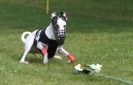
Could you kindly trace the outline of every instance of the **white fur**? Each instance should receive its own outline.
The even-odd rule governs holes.
[[[64,30],[64,28],[65,30],[64,25],[66,25],[66,22],[60,18],[58,18],[57,23],[59,26],[59,30]]]
[[[24,32],[21,37],[23,37],[21,39],[23,40],[21,41],[25,41],[24,42],[25,47],[23,48],[25,48],[24,53],[20,61],[20,63],[23,63],[28,64],[27,60],[26,62],[25,60],[27,55],[31,48],[33,44],[34,40],[37,30],[34,31],[30,33],[30,31],[29,34],[30,35],[26,35],[28,36],[24,39],[24,36],[29,32],[25,33],[27,32]],[[66,57],[69,53],[61,46],[57,48],[57,53],[58,53]],[[49,47],[45,44],[41,42],[37,42],[37,48],[39,48],[40,50],[44,47],[47,48]],[[48,55],[46,55],[48,54],[44,55],[44,58],[43,63],[46,64],[48,63]],[[50,33],[46,34],[48,37],[49,34]],[[62,59],[59,57],[58,55],[58,59]],[[50,29],[50,28],[49,27],[49,29]],[[51,37],[50,36],[50,38],[51,38]],[[57,59],[57,56],[56,57]]]
[[[63,16],[66,17],[66,13],[64,11]]]
[[[47,28],[45,32],[48,38],[54,40],[56,40],[55,37],[53,30],[52,23],[47,27]]]
[[[51,18],[55,17],[56,16],[56,12],[54,12],[51,14]]]
[[[20,61],[20,63],[24,63],[27,64],[29,63],[25,60],[27,55],[31,49],[31,48],[33,45],[37,30],[36,30],[32,32],[25,32],[21,35],[21,39],[24,44],[24,49],[25,47],[24,52],[24,53]],[[52,24],[50,24],[47,28],[45,32],[47,37],[50,39],[55,40],[56,40],[53,30]],[[57,22],[58,26],[59,24],[59,29],[62,30],[66,29],[64,27],[65,24],[66,26],[66,22],[64,21],[60,18],[59,18]],[[67,56],[69,53],[65,50],[64,50],[62,46],[61,46],[57,48],[57,52],[62,55],[65,56]],[[37,48],[41,50],[42,48],[46,48],[47,50],[48,46],[46,44],[41,42],[37,41]],[[44,56],[43,63],[46,64],[48,63],[48,54],[45,54]],[[55,13],[53,13],[52,16],[53,17],[57,14]],[[25,39],[26,34],[27,36]]]
[[[29,31],[22,33],[21,39],[24,44],[26,39],[25,38],[26,35],[30,35],[31,33],[32,32],[27,32]]]
[[[60,45],[57,49],[57,52],[65,56],[67,56],[69,53],[61,46]]]
[[[55,55],[54,58],[57,59],[61,60],[63,58],[61,56],[57,55]]]
[[[28,32],[24,32],[21,37],[21,38],[24,43],[25,47],[24,46],[25,50],[23,56],[20,61],[20,63],[24,63],[28,64],[27,60],[26,62],[25,59],[33,44],[35,36],[37,30],[31,33],[29,31],[29,35],[27,35],[26,39],[24,39],[24,37],[27,33],[28,34]]]

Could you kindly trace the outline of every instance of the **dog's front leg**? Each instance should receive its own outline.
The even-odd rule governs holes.
[[[68,52],[61,46],[59,47],[58,47],[57,51],[58,53],[63,55],[63,56],[67,57],[69,61],[68,60],[69,63],[74,62],[77,60],[73,57],[75,56],[73,56]]]
[[[37,48],[39,48],[40,49],[42,54],[44,58],[43,59],[43,63],[46,64],[48,63],[48,55],[47,50],[48,46],[47,45],[42,43],[43,42],[38,42],[37,44]]]

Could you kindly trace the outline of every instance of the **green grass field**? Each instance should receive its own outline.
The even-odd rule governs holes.
[[[77,0],[79,1],[73,0],[50,0],[50,13],[54,11],[66,11],[68,15],[67,33],[67,38],[65,42],[64,48],[74,55],[78,59],[75,63],[70,65],[66,63],[66,58],[63,58],[63,60],[57,60],[53,59],[49,61],[48,65],[42,65],[42,55],[35,55],[29,54],[27,60],[31,63],[27,65],[18,63],[23,53],[23,44],[20,39],[22,32],[27,31],[33,31],[33,30],[48,26],[50,22],[50,14],[47,15],[45,12],[45,0],[0,0],[0,85],[125,85],[124,83],[116,80],[107,79],[102,77],[95,76],[81,75],[76,75],[72,73],[73,66],[79,63],[90,64],[100,61],[103,66],[101,73],[118,78],[124,79],[128,80],[133,81],[133,68],[132,70],[133,62],[132,63],[133,55],[133,0]]]

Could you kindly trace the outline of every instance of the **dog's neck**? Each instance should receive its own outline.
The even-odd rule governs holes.
[[[56,40],[53,30],[53,27],[51,22],[50,24],[46,29],[45,34],[46,32],[46,35],[49,39]]]

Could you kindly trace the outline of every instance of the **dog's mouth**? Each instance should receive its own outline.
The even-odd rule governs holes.
[[[65,38],[66,38],[66,34],[65,30],[54,30],[55,37],[58,44],[60,45],[64,44]]]

